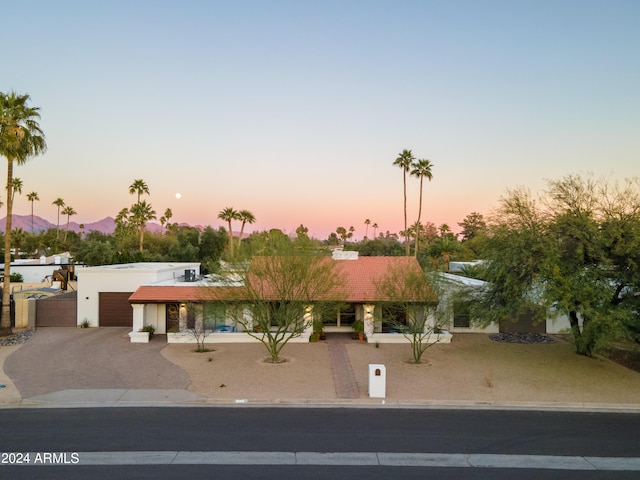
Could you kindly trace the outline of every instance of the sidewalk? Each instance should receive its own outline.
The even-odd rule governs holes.
[[[277,365],[266,363],[267,352],[261,344],[217,344],[213,352],[195,353],[193,345],[165,344],[163,336],[157,336],[148,344],[129,344],[126,328],[81,329],[50,328],[38,330],[23,346],[0,347],[0,364],[4,361],[4,370],[0,372],[0,383],[7,385],[0,390],[0,405],[79,406],[113,405],[269,405],[393,407],[465,408],[588,409],[640,412],[640,374],[605,359],[577,356],[569,343],[560,341],[545,345],[528,345],[494,342],[481,334],[457,334],[451,344],[428,348],[422,365],[409,364],[410,350],[409,345],[374,345],[346,339],[340,344],[332,340],[310,344],[290,344],[283,349],[285,363]],[[387,398],[370,400],[367,393],[369,363],[383,363],[387,370]]]

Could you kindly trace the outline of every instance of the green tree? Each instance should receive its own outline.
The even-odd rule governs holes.
[[[115,218],[115,229],[114,233],[117,238],[124,238],[132,233],[132,226],[129,220],[130,215],[131,211],[127,208],[123,208],[118,213]]]
[[[240,234],[238,240],[238,249],[240,249],[241,244],[244,232],[245,225],[248,223],[251,224],[255,223],[256,218],[250,211],[246,210],[240,210],[238,213],[238,220],[242,221],[241,226]]]
[[[36,192],[30,192],[27,196],[28,201],[31,203],[31,233],[33,233],[34,227],[34,201],[39,201],[38,193]]]
[[[214,230],[211,226],[207,226],[201,234],[198,249],[198,258],[204,264],[202,270],[209,272],[213,271],[216,269],[215,265],[219,262],[227,242],[227,233],[221,226],[218,230]]]
[[[232,258],[234,257],[234,240],[232,226],[232,220],[239,220],[239,212],[231,207],[227,207],[218,213],[218,218],[227,222],[228,226],[229,240],[229,253]]]
[[[415,260],[413,264],[399,265],[392,268],[376,284],[376,298],[383,300],[383,312],[394,312],[383,319],[395,326],[410,342],[412,353],[412,361],[417,364],[421,363],[424,352],[439,340],[437,334],[446,323],[446,315],[437,309],[438,303],[438,296],[434,287],[437,283],[437,278],[434,274],[428,278]]]
[[[97,239],[92,237],[77,244],[71,251],[75,260],[88,266],[105,265],[114,264],[116,254],[114,245],[110,241]]]
[[[368,237],[368,230],[370,223],[371,225],[371,220],[367,218],[368,219],[365,219],[364,223],[366,226],[365,235],[364,239],[367,239]]]
[[[152,208],[151,204],[149,204],[144,200],[133,205],[130,209],[130,222],[137,227],[139,235],[139,251],[142,252],[144,243],[144,236],[146,225],[149,221],[156,218],[156,213]]]
[[[129,193],[133,195],[136,194],[137,196],[137,204],[141,203],[140,202],[141,194],[145,194],[149,195],[150,191],[148,185],[141,179],[135,179],[129,187]]]
[[[433,165],[429,159],[421,159],[413,163],[411,167],[412,169],[409,175],[418,177],[420,181],[419,198],[419,209],[417,223],[419,226],[421,223],[423,188],[423,179],[425,178],[431,181],[433,177],[432,170]],[[416,235],[415,239],[415,255],[417,259],[419,248],[419,239],[420,235]]]
[[[471,240],[481,235],[486,235],[487,231],[487,224],[482,214],[476,212],[472,212],[465,217],[462,222],[457,223],[462,229],[461,233],[463,242]]]
[[[250,313],[250,318],[244,314],[243,309],[234,308],[228,309],[237,313],[236,320],[248,334],[261,342],[267,350],[273,363],[280,363],[282,350],[292,338],[300,337],[304,331],[312,325],[314,315],[321,319],[323,312],[331,311],[335,312],[338,303],[344,299],[344,285],[342,277],[334,262],[330,258],[308,251],[304,252],[296,251],[290,241],[272,243],[273,255],[254,257],[249,268],[243,276],[244,287],[238,288],[232,302],[234,306],[240,303],[246,307]]]
[[[548,182],[548,188],[538,200],[524,189],[510,191],[502,198],[487,241],[487,263],[486,278],[491,284],[483,296],[484,316],[495,321],[506,321],[525,311],[533,311],[539,322],[554,312],[568,316],[577,353],[587,355],[605,346],[612,340],[640,329],[637,318],[638,296],[640,289],[640,255],[635,253],[640,245],[640,195],[636,181],[627,182],[623,188],[601,180],[570,175],[558,180]]]
[[[56,239],[60,238],[59,237],[60,221],[60,216],[61,210],[65,205],[64,201],[62,198],[58,198],[52,202],[52,206],[53,205],[57,206],[57,230]]]
[[[65,235],[63,240],[66,244],[68,233],[69,227],[70,217],[77,214],[77,212],[70,206],[64,206],[66,207],[62,210],[62,214],[67,216]]]
[[[159,220],[163,229],[165,224],[169,225],[168,224],[169,220],[173,217],[171,208],[167,208],[163,216],[161,216]]]
[[[393,164],[403,169],[403,185],[404,207],[404,221],[405,243],[406,256],[410,255],[410,249],[409,240],[407,234],[408,230],[407,215],[407,202],[406,179],[407,173],[409,173],[415,159],[411,150],[404,149],[395,160]]]
[[[22,165],[30,158],[46,152],[46,144],[45,137],[39,125],[40,114],[39,109],[28,105],[30,98],[27,94],[20,95],[13,92],[7,94],[0,92],[0,154],[7,159],[6,210],[4,261],[4,275],[2,309],[2,316],[0,326],[0,336],[12,334],[10,319],[10,281],[12,214],[14,195],[13,170],[14,164]]]
[[[14,248],[14,258],[17,259],[21,258],[20,255],[20,247],[26,239],[26,233],[20,228],[15,228],[12,232],[12,240]]]

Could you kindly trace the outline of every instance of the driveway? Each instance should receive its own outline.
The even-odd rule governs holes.
[[[184,370],[164,358],[159,352],[167,343],[159,337],[146,344],[131,344],[127,334],[131,329],[126,327],[98,328],[87,329],[54,327],[38,329],[30,340],[6,358],[3,370],[13,381],[23,399],[65,390],[84,389],[118,389],[185,390],[191,381]]]

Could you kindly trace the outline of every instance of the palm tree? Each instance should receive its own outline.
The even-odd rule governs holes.
[[[12,212],[14,195],[13,170],[14,163],[21,166],[31,157],[36,156],[46,151],[46,143],[44,135],[38,123],[40,116],[38,108],[26,105],[30,99],[28,94],[19,95],[14,92],[6,94],[0,92],[0,154],[7,159],[7,187],[4,262],[4,275],[2,309],[2,314],[0,326],[0,335],[11,335],[10,302],[10,279]]]
[[[410,174],[412,176],[418,177],[420,181],[419,208],[417,224],[420,225],[421,218],[423,185],[423,179],[426,178],[431,181],[433,177],[432,170],[433,164],[427,159],[420,159],[413,164]],[[416,235],[415,248],[415,256],[418,257],[419,243],[419,235]]]
[[[58,198],[52,202],[52,204],[57,206],[58,208],[57,221],[57,226],[56,241],[59,237],[60,217],[60,209],[65,206],[64,200],[62,198]]]
[[[376,238],[377,230],[379,227],[377,223],[373,223],[372,227],[374,230],[374,239]]]
[[[137,194],[137,203],[140,204],[140,198],[143,193],[149,195],[149,188],[147,184],[141,179],[135,179],[129,187],[129,193],[133,195],[133,194]]]
[[[36,192],[30,192],[27,196],[28,201],[31,203],[31,232],[33,235],[34,225],[34,201],[39,201],[38,193]]]
[[[218,218],[228,223],[229,239],[229,244],[230,254],[232,258],[234,255],[234,247],[232,227],[232,220],[239,220],[239,213],[231,207],[227,207],[218,213]]]
[[[365,239],[367,239],[368,233],[368,228],[371,223],[371,220],[367,218],[364,222],[365,226],[366,224]]]
[[[118,237],[125,237],[130,233],[131,229],[129,220],[130,212],[128,208],[124,208],[119,211],[115,218],[115,223],[116,225],[114,234]]]
[[[407,204],[406,181],[406,176],[409,171],[415,160],[411,150],[404,149],[399,155],[394,162],[393,165],[396,165],[403,169],[404,203],[404,221],[405,243],[405,248],[407,257],[410,253],[410,249],[408,237],[406,236],[408,231],[407,224]]]
[[[242,210],[238,212],[239,221],[240,219],[242,222],[241,226],[240,235],[238,239],[238,249],[240,249],[241,242],[244,232],[244,228],[246,223],[253,224],[256,220],[255,216],[248,210]]]
[[[23,183],[21,179],[16,177],[12,179],[12,185],[14,193],[16,193],[21,194],[23,185]]]
[[[26,238],[26,233],[20,228],[15,228],[12,232],[12,240],[14,248],[14,259],[20,258],[19,256],[20,246]]]
[[[140,237],[139,249],[141,253],[143,250],[144,233],[147,222],[156,218],[156,212],[152,208],[151,204],[149,204],[144,200],[133,205],[130,209],[131,215],[130,220],[138,229]]]
[[[173,216],[172,211],[169,207],[165,211],[164,216],[167,226],[167,228],[168,230],[170,225],[169,221],[172,217]]]
[[[451,234],[451,229],[448,224],[444,223],[438,227],[440,234],[441,237],[443,237],[447,236]]]
[[[65,207],[62,211],[62,215],[67,215],[66,229],[65,234],[63,241],[64,242],[66,243],[68,233],[70,216],[76,215],[78,213],[70,206],[65,206]]]

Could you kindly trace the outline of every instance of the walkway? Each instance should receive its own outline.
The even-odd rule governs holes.
[[[360,394],[350,361],[346,351],[345,344],[351,341],[350,334],[345,334],[335,333],[333,334],[327,334],[327,338],[329,354],[331,360],[333,377],[337,398],[342,399],[356,399],[360,398]]]

